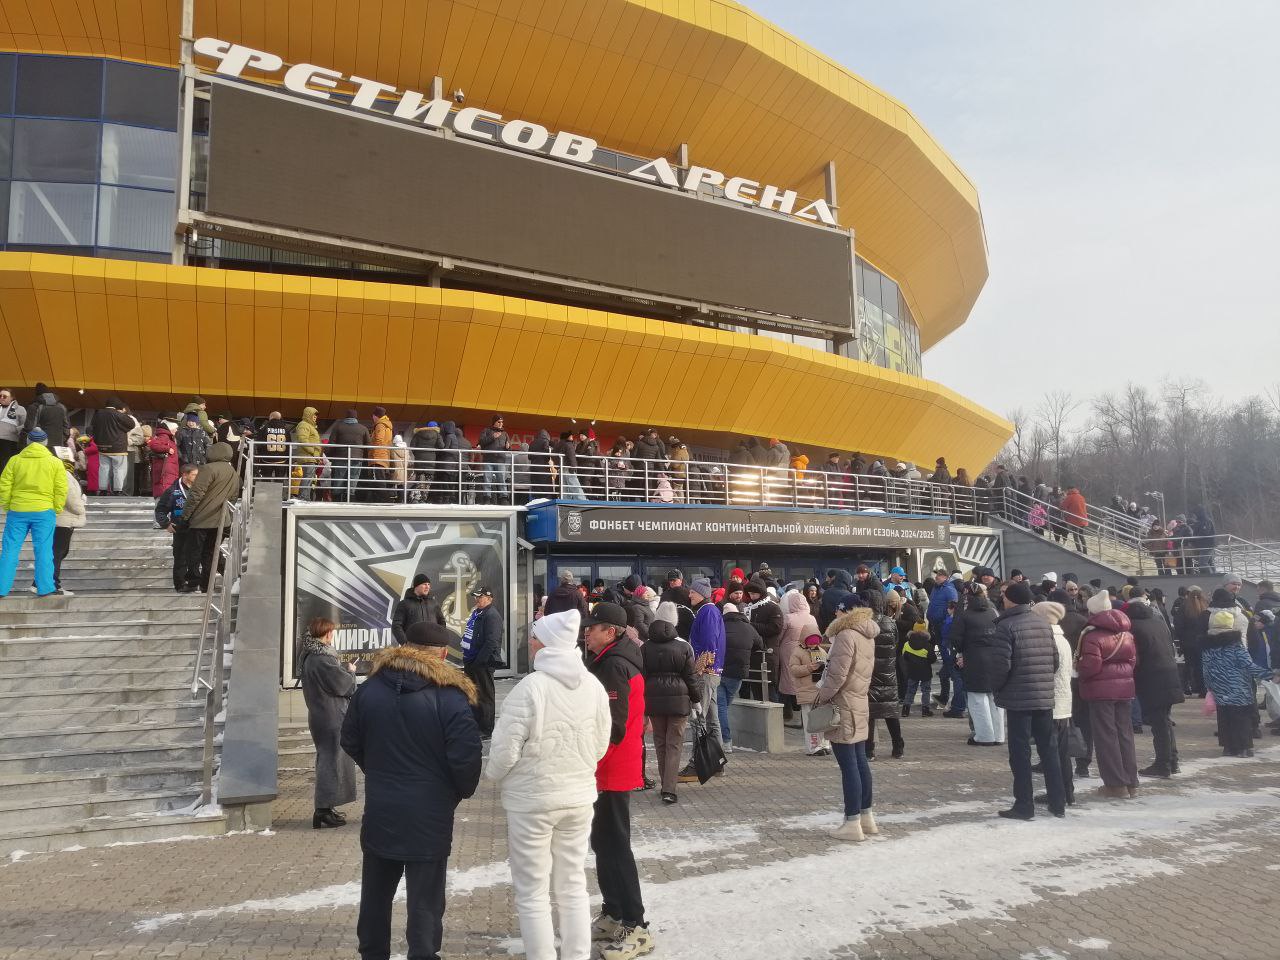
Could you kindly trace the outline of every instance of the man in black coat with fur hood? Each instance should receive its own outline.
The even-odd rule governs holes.
[[[366,795],[361,832],[363,858],[361,900],[357,929],[359,954],[363,957],[389,957],[392,903],[402,875],[406,881],[408,955],[437,958],[441,946],[447,867],[456,805],[474,794],[482,771],[481,736],[472,707],[476,704],[476,688],[462,672],[445,661],[449,646],[459,644],[458,636],[435,623],[419,622],[408,628],[405,644],[384,649],[373,656],[371,673],[352,698],[343,723],[340,745],[364,772]]]

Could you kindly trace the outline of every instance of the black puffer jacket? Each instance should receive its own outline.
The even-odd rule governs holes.
[[[360,832],[363,851],[396,861],[442,860],[450,854],[455,807],[475,792],[482,770],[481,735],[471,707],[476,703],[476,688],[462,672],[422,648],[408,645],[385,648],[374,655],[371,677],[355,691],[342,726],[341,745],[365,774],[365,803]]]
[[[582,618],[586,618],[589,612],[587,603],[580,590],[574,584],[560,584],[548,595],[544,609],[544,615],[548,615],[573,610],[578,610]]]
[[[1054,703],[1054,678],[1058,660],[1056,646],[1051,626],[1045,618],[1033,612],[1029,603],[1007,609],[996,621],[994,635],[996,654],[1007,658],[1009,666],[1003,676],[996,676],[993,688],[997,705],[1004,709],[1021,711],[1052,710]]]
[[[633,459],[667,461],[667,453],[664,442],[659,438],[651,438],[645,433],[634,442],[632,454]]]
[[[758,660],[763,654],[763,644],[760,635],[743,614],[739,612],[724,613],[726,645],[723,678],[741,680],[747,677],[749,668],[753,660]]]
[[[881,614],[874,617],[880,631],[875,638],[875,657],[874,668],[868,692],[869,719],[890,719],[898,716],[898,692],[897,669],[898,648],[896,621],[888,615]]]
[[[643,643],[648,640],[649,629],[654,620],[654,611],[647,602],[627,593],[623,598],[621,604],[627,616],[628,625],[635,628],[640,639]]]
[[[995,639],[995,625],[998,615],[986,596],[969,596],[967,607],[953,618],[948,638],[954,653],[963,656],[962,674],[966,691],[976,693],[991,693],[995,688],[995,684],[1008,673],[1007,651]]]
[[[838,614],[840,606],[844,605],[846,609],[852,609],[848,601],[852,594],[853,577],[846,570],[832,570],[834,578],[831,583],[823,591],[820,602],[820,612],[817,618],[820,629],[825,631]]]
[[[1134,678],[1137,697],[1143,709],[1158,709],[1185,702],[1171,634],[1162,618],[1156,615],[1149,605],[1137,602],[1126,603],[1124,611],[1130,620],[1137,656]]]
[[[409,627],[417,623],[435,623],[441,626],[448,626],[441,605],[437,598],[429,594],[425,597],[418,596],[411,588],[397,605],[392,618],[392,632],[396,642],[402,644],[406,642],[406,634]]]
[[[641,649],[645,682],[645,713],[650,716],[688,716],[693,702],[701,697],[694,671],[694,660],[691,645],[677,638],[674,626],[665,621],[656,621],[651,625],[649,639]]]

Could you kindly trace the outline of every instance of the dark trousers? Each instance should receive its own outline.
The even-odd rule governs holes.
[[[601,791],[595,803],[590,838],[596,861],[597,880],[603,898],[602,909],[604,914],[628,926],[644,925],[644,908],[637,869],[630,842],[631,830],[629,812],[630,793],[621,791]]]
[[[1031,743],[1034,739],[1044,775],[1051,812],[1062,812],[1065,808],[1065,796],[1059,761],[1056,732],[1050,709],[1029,711],[1007,710],[1007,730],[1009,762],[1014,781],[1014,809],[1025,814],[1034,813]]]
[[[1070,756],[1070,742],[1069,731],[1072,721],[1068,719],[1057,719],[1053,721],[1056,737],[1057,757],[1066,803],[1075,803],[1073,768],[1073,760]]]
[[[1080,554],[1087,554],[1084,534],[1081,528],[1077,527],[1073,527],[1072,532],[1075,548]]]
[[[1135,787],[1139,785],[1130,701],[1094,701],[1089,703],[1094,748],[1097,758],[1099,774],[1107,787]]]
[[[0,473],[2,473],[9,460],[20,452],[20,444],[18,440],[0,440]]]
[[[1224,750],[1233,755],[1238,755],[1253,748],[1253,726],[1258,715],[1256,707],[1242,706],[1229,706],[1219,704],[1217,708],[1218,736]]]
[[[1092,729],[1088,704],[1081,696],[1079,691],[1078,680],[1072,679],[1072,723],[1080,730],[1086,745],[1086,757],[1076,759],[1077,768],[1082,776],[1087,775],[1087,771],[1093,757],[1093,750]]]
[[[391,928],[393,900],[402,875],[406,883],[408,960],[438,960],[442,939],[445,900],[447,859],[407,862],[388,860],[367,852],[363,856],[361,896],[357,926],[358,950],[361,960],[389,960],[391,953]]]
[[[74,529],[69,527],[55,527],[53,546],[54,580],[55,588],[61,589],[60,571],[62,563],[69,551]],[[75,482],[73,478],[70,482]]]
[[[495,722],[495,698],[494,671],[492,667],[482,666],[474,662],[464,664],[464,671],[467,677],[471,679],[477,689],[477,704],[474,708],[477,722],[484,737],[491,737]]]
[[[891,738],[893,748],[895,752],[901,751],[905,745],[901,730],[901,722],[897,716],[883,719]],[[876,727],[879,720],[874,718],[869,721],[868,739],[866,745],[866,751],[868,758],[874,755],[876,748]],[[894,709],[898,709],[895,703]]]
[[[199,532],[183,528],[176,528],[174,533],[172,546],[173,556],[173,585],[178,590],[199,586],[200,578]]]
[[[1171,770],[1178,765],[1178,753],[1175,732],[1170,714],[1171,706],[1155,707],[1148,706],[1143,709],[1143,719],[1151,727],[1152,731],[1156,765]]]

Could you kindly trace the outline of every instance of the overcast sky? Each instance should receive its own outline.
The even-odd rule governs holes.
[[[967,324],[924,356],[924,373],[1002,414],[1016,406],[1033,407],[1046,390],[1067,389],[1084,396],[1134,380],[1157,386],[1164,377],[1201,377],[1223,396],[1237,399],[1280,381],[1280,333],[1275,235],[1280,228],[1280,3],[1257,0],[1082,0],[1056,4],[1008,0],[746,0],[759,13],[902,101],[976,183],[983,206],[991,276]]]

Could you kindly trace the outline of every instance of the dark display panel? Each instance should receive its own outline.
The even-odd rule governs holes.
[[[378,122],[347,111],[225,84],[213,85],[207,212],[228,218],[402,248],[551,276],[691,301],[804,318],[849,330],[852,326],[852,240],[847,233],[578,168],[391,123]]]

